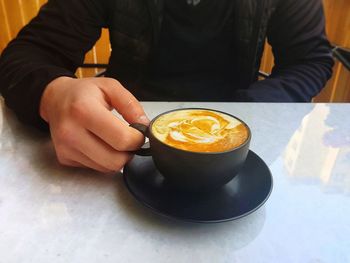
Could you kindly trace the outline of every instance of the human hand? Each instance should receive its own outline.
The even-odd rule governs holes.
[[[148,124],[149,120],[146,116],[142,107],[135,97],[128,91],[116,80],[109,78],[95,78],[75,79],[67,77],[60,77],[49,83],[42,96],[40,106],[40,116],[49,123],[51,135],[58,160],[63,165],[79,167],[88,167],[103,172],[118,171],[131,159],[132,155],[130,151],[136,150],[143,144],[144,139],[143,135],[112,114],[111,111],[114,107],[123,117],[128,123],[139,123]]]

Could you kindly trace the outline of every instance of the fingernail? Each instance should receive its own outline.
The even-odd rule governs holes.
[[[147,125],[151,122],[150,121],[146,115],[143,115],[138,118],[138,122],[143,124]]]

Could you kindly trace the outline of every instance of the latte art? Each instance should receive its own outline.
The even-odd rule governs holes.
[[[248,128],[238,120],[228,115],[214,111],[204,110],[180,110],[165,114],[156,119],[152,126],[152,133],[161,141],[173,147],[185,150],[200,152],[219,152],[228,150],[236,147],[244,143],[248,137]]]

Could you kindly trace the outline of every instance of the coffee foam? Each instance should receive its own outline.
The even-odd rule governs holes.
[[[165,114],[156,119],[152,126],[152,132],[157,139],[173,147],[191,151],[202,152],[216,152],[225,151],[236,147],[244,143],[248,136],[248,130],[244,124],[235,118],[225,114],[208,110],[180,110]]]

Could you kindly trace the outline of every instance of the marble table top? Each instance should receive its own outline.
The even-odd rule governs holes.
[[[235,115],[246,121],[252,130],[251,149],[265,161],[273,174],[274,188],[268,201],[260,209],[245,217],[234,221],[217,224],[204,224],[184,223],[160,217],[137,203],[125,187],[121,173],[113,175],[104,175],[85,169],[63,167],[57,163],[52,144],[48,136],[18,122],[13,113],[4,106],[4,102],[0,99],[0,263],[23,262],[147,262],[231,262],[257,263],[270,262],[345,263],[350,261],[350,104],[296,104],[202,103],[165,103],[143,102],[144,108],[151,118],[164,111],[184,107],[203,107],[221,110]]]

